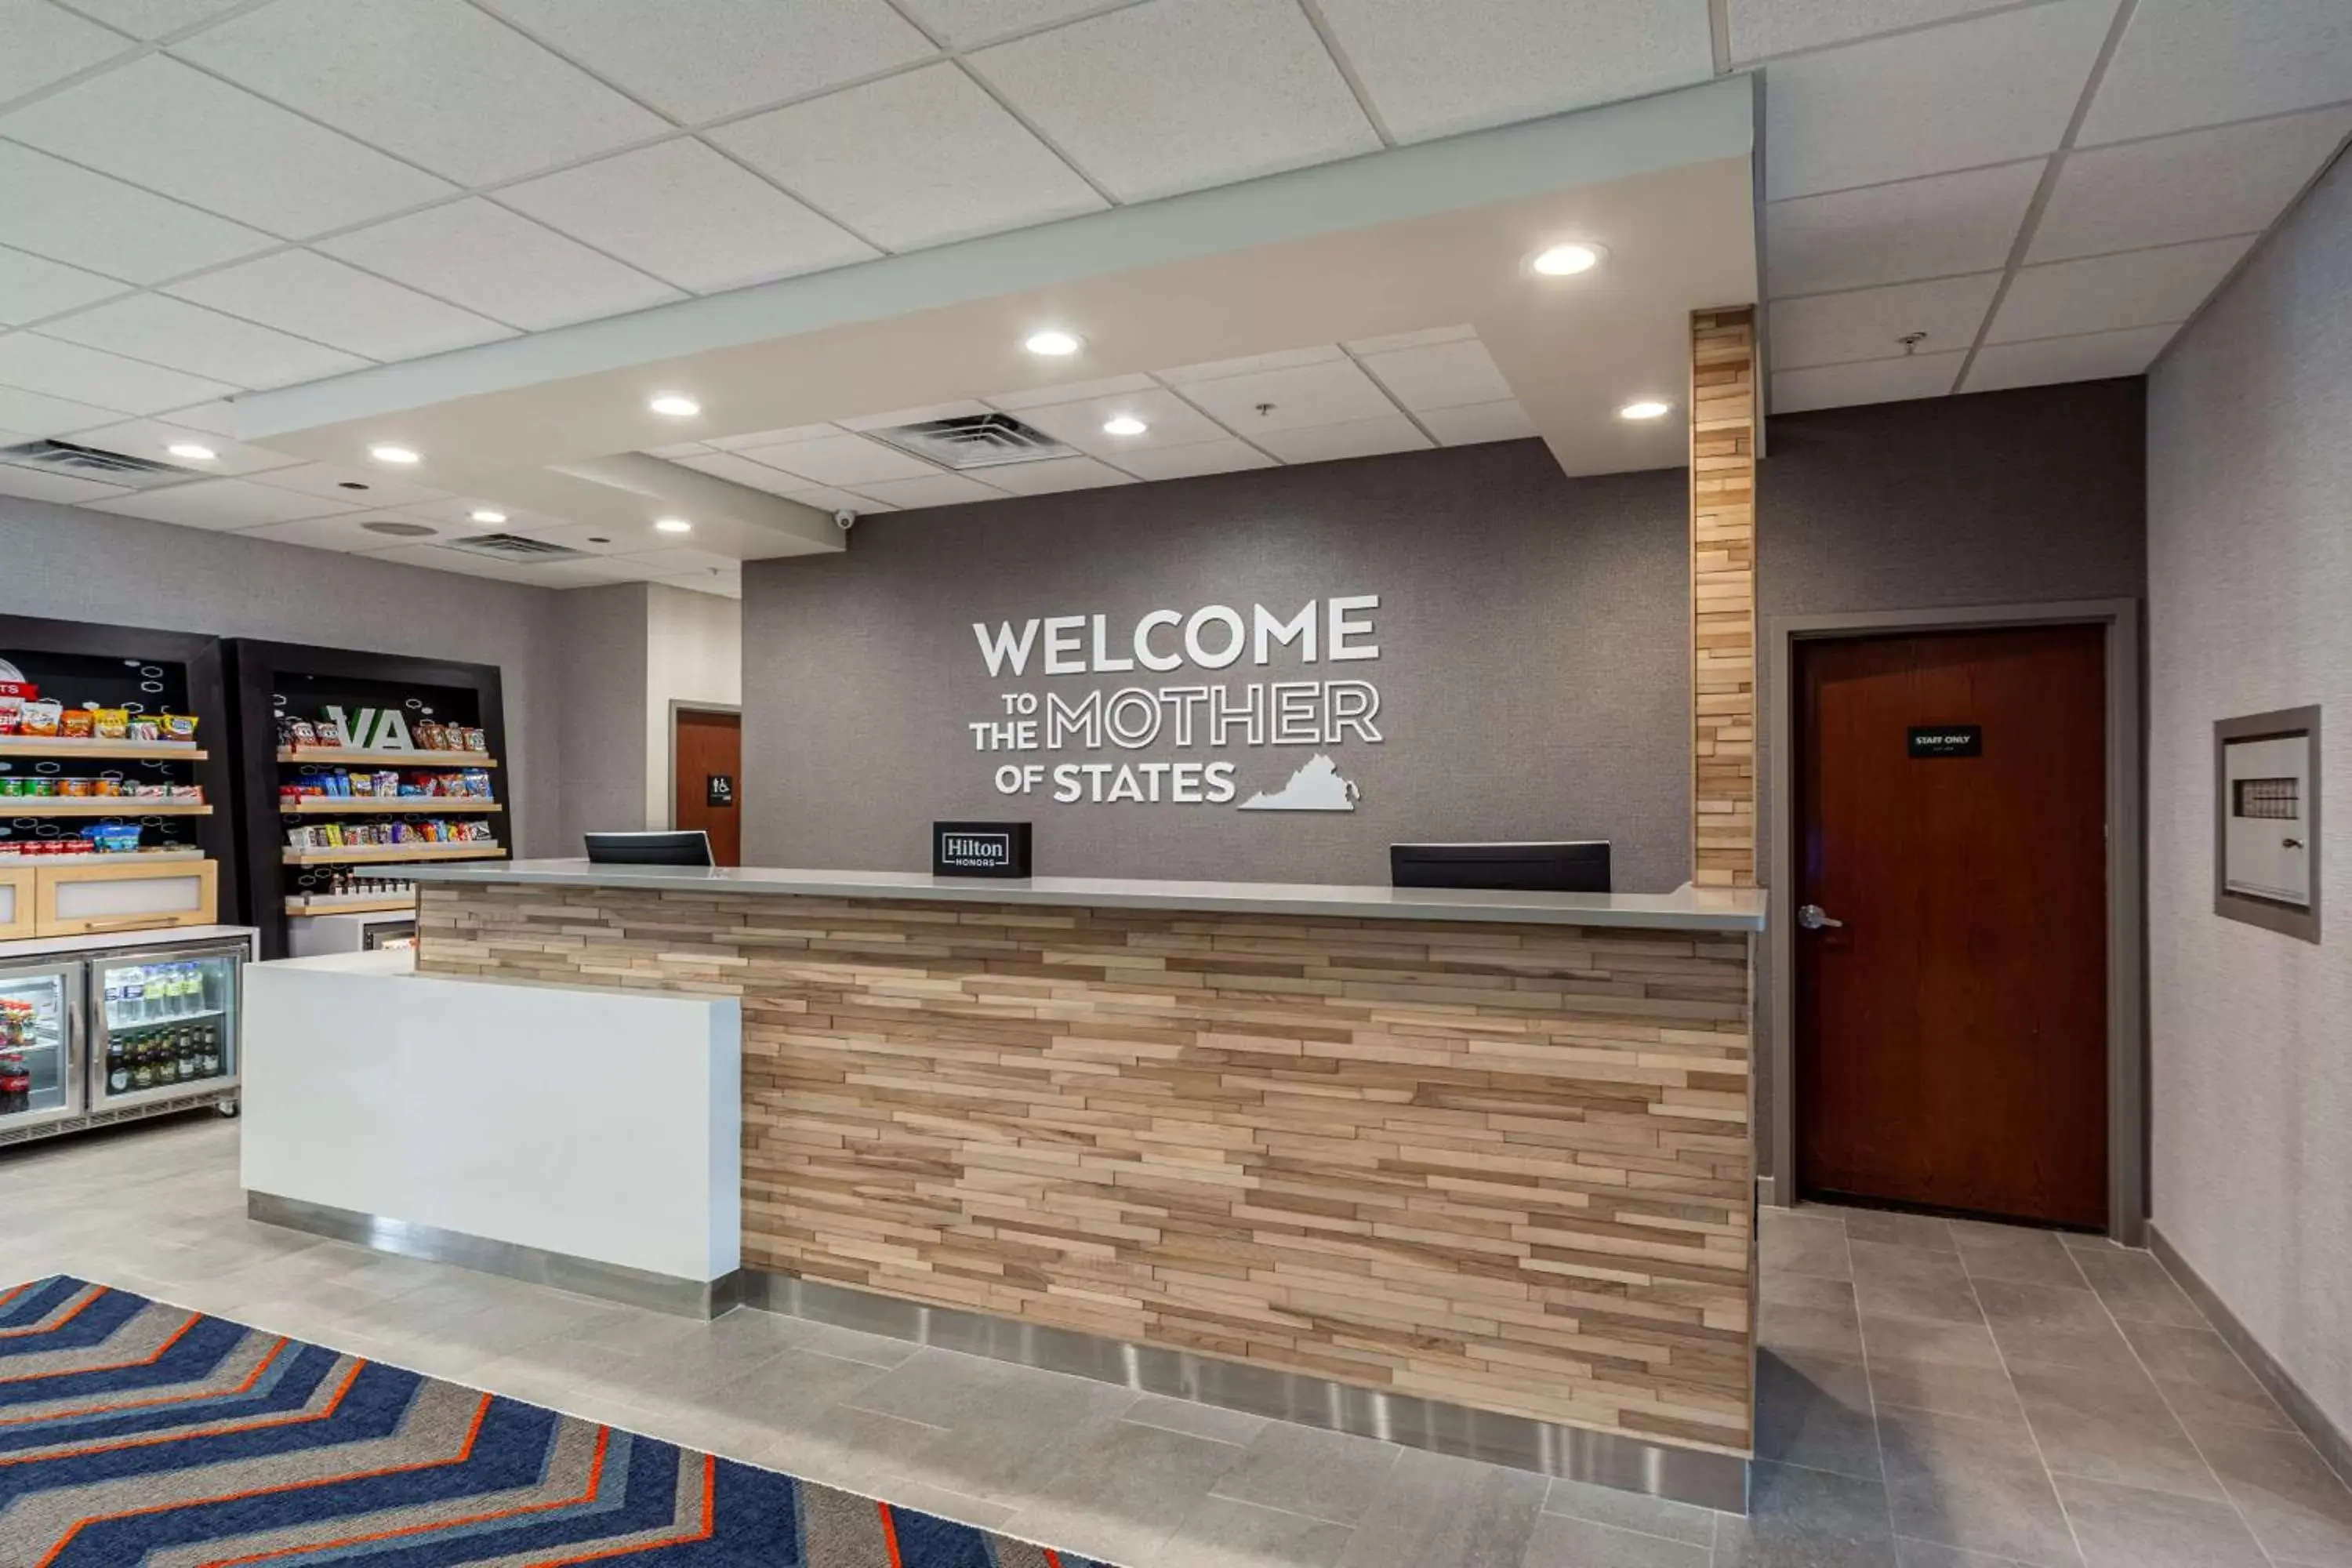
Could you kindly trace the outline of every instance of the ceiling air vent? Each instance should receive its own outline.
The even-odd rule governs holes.
[[[146,489],[199,477],[197,471],[162,462],[51,439],[42,439],[0,447],[0,463],[135,489]]]
[[[991,414],[953,417],[866,431],[869,435],[907,452],[952,469],[970,469],[1076,456],[1076,450],[1008,415]]]
[[[442,542],[449,548],[525,564],[583,559],[588,552],[539,540],[509,533],[494,532],[449,538]]]

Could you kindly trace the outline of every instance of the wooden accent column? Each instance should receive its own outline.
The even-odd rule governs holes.
[[[1700,886],[1757,886],[1757,722],[1755,571],[1755,497],[1756,407],[1754,311],[1750,306],[1696,311],[1692,316],[1692,382],[1689,404],[1692,547],[1694,882]]]

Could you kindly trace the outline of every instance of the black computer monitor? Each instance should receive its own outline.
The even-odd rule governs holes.
[[[588,860],[593,864],[664,865],[709,868],[715,865],[707,833],[702,830],[640,831],[589,832],[584,835]]]
[[[1391,883],[1400,888],[1454,889],[1607,893],[1612,890],[1610,842],[1602,840],[1501,843],[1395,844],[1391,847]]]

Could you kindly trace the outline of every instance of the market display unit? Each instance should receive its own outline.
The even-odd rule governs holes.
[[[347,649],[235,639],[226,646],[234,687],[246,894],[267,958],[310,951],[344,926],[319,924],[329,917],[413,912],[415,893],[401,869],[422,861],[504,858],[509,851],[505,813],[512,782],[505,767],[500,676],[495,668]]]
[[[237,913],[235,879],[218,877],[233,855],[226,690],[219,640],[188,633],[0,616],[0,940],[208,924]]]

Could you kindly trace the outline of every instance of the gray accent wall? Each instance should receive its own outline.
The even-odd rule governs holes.
[[[561,788],[558,743],[562,675],[557,593],[200,529],[123,518],[0,495],[0,612],[350,647],[497,665],[501,670],[511,769],[520,795],[510,803],[514,832],[524,854],[557,854]]]
[[[2352,856],[2343,828],[2352,813],[2352,166],[2340,162],[2160,362],[2150,378],[2150,712],[2148,842],[2154,1218],[2159,1231],[2339,1432],[2352,1432]],[[2213,909],[2213,723],[2227,718],[2314,704],[2323,706],[2324,784],[2323,942],[2318,945],[2218,916]]]
[[[1570,480],[1532,440],[864,518],[845,555],[750,563],[744,575],[746,863],[819,868],[928,868],[929,823],[952,818],[1032,820],[1039,874],[1383,883],[1391,840],[1602,837],[1613,841],[1622,889],[1668,890],[1688,879],[1686,498],[1680,470]],[[999,795],[991,780],[1001,757],[976,753],[967,722],[1001,715],[1000,695],[1320,676],[1375,681],[1382,741],[1325,747],[1362,795],[1353,813],[1266,812],[1209,805],[1057,803]],[[1047,616],[1107,614],[1115,649],[1136,616],[1152,609],[1261,605],[1286,616],[1310,600],[1375,594],[1379,660],[1305,667],[1282,652],[1266,667],[1123,675],[990,678],[971,626]],[[1163,744],[1132,752],[1068,752],[1037,761],[1235,758],[1241,796],[1277,786],[1318,747],[1180,751]]]
[[[555,845],[546,854],[580,856],[583,831],[640,829],[644,825],[648,743],[646,717],[648,584],[626,583],[560,592],[552,614],[565,658],[562,678],[562,724],[558,744],[562,780]]]

